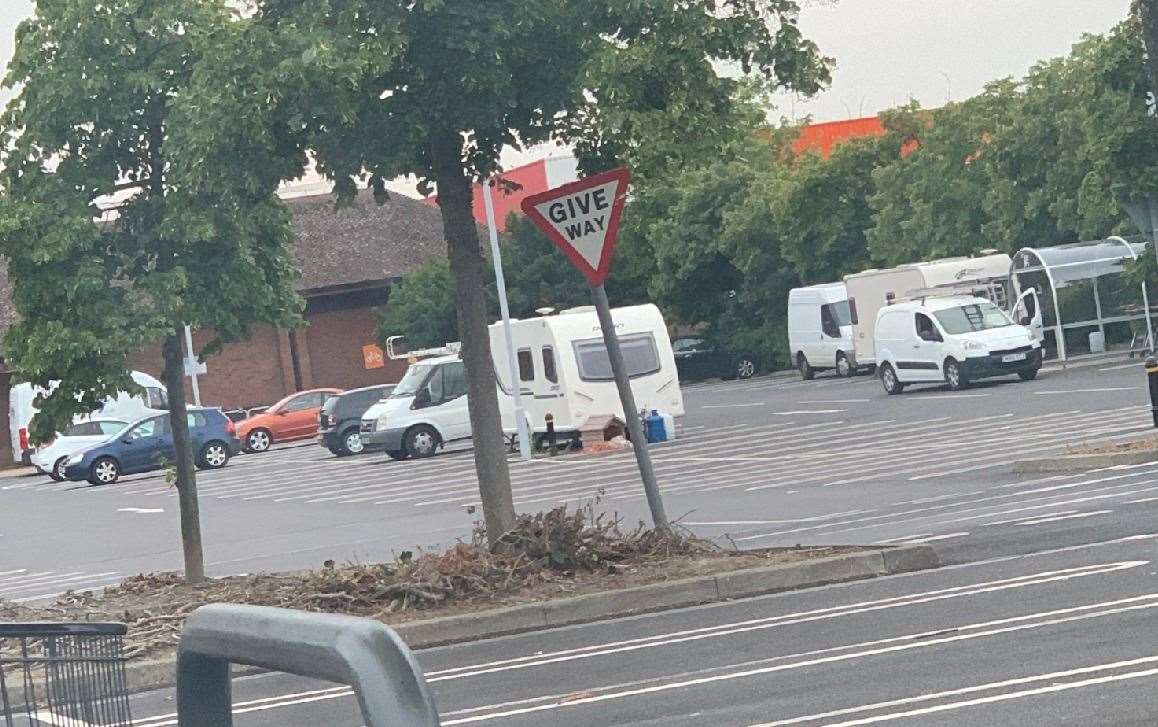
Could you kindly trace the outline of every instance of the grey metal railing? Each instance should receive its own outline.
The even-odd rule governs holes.
[[[380,622],[367,619],[234,604],[214,604],[196,610],[187,618],[178,651],[177,670],[177,710],[179,727],[232,727],[230,664],[249,665],[353,686],[367,727],[438,726],[439,716],[420,668],[409,649],[393,631]]]

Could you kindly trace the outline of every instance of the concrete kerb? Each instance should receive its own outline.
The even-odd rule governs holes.
[[[1154,451],[1145,451],[1059,455],[1047,458],[1019,460],[1012,463],[1012,471],[1016,474],[1070,473],[1082,473],[1090,470],[1121,465],[1137,465],[1158,461],[1158,450]]]
[[[798,563],[740,570],[542,602],[400,624],[392,627],[411,648],[417,649],[535,631],[549,628],[704,604],[939,567],[940,561],[933,547],[926,545],[910,545],[847,554]],[[130,692],[140,692],[172,686],[176,677],[174,656],[145,662],[132,662],[127,665],[127,681]],[[258,672],[263,670],[235,667],[235,675]]]

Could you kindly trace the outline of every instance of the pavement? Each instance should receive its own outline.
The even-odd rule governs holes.
[[[1139,436],[1153,429],[1139,363],[1102,362],[1043,373],[1036,382],[990,382],[961,393],[920,386],[888,398],[874,378],[797,380],[781,377],[687,386],[684,437],[652,450],[668,513],[698,533],[743,547],[844,543],[931,543],[949,566],[938,570],[564,628],[419,652],[447,724],[493,721],[504,724],[1007,724],[1138,725],[1158,722],[1158,698],[1151,697],[1158,656],[1148,629],[1158,597],[1153,563],[1158,535],[1158,462],[1037,476],[1012,474],[1011,461],[1058,452],[1068,443]],[[424,461],[389,463],[379,454],[341,460],[308,445],[242,458],[200,480],[208,569],[216,574],[311,566],[323,561],[388,557],[391,550],[444,544],[468,535],[478,501],[470,454],[462,450]],[[174,493],[158,478],[145,475],[105,488],[58,485],[30,477],[0,480],[0,587],[0,596],[22,600],[39,599],[69,587],[98,587],[139,571],[180,567]],[[630,453],[511,463],[516,505],[523,510],[591,500],[631,521],[648,513]],[[238,725],[361,724],[343,689],[280,674],[237,681]],[[145,727],[173,723],[170,692],[138,696],[135,711]]]

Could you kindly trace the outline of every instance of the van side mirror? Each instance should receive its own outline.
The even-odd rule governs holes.
[[[431,405],[432,399],[429,389],[424,388],[417,392],[414,398],[413,408],[423,408]]]
[[[1023,326],[1027,326],[1031,325],[1032,321],[1031,317],[1027,315],[1024,315],[1019,318],[1018,323]]]

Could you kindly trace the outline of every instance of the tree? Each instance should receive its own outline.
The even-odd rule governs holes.
[[[424,191],[436,184],[447,242],[466,368],[475,460],[488,536],[495,544],[515,521],[487,331],[486,269],[472,212],[471,182],[487,178],[498,169],[500,149],[555,139],[577,145],[587,171],[654,155],[640,144],[666,138],[668,151],[711,143],[720,119],[730,117],[742,77],[758,76],[766,88],[785,86],[810,94],[828,79],[828,64],[796,27],[797,6],[790,0],[735,0],[723,6],[713,0],[623,2],[619,0],[392,0],[257,0],[250,15],[217,43],[218,68],[208,70],[199,86],[201,103],[217,121],[202,132],[206,138],[224,136],[237,118],[267,118],[266,109],[276,109],[274,126],[244,140],[252,155],[301,163],[300,150],[314,152],[320,170],[338,183],[338,197],[348,200],[361,176],[383,197],[385,180],[413,173]],[[735,74],[720,74],[716,64],[734,65]]]
[[[9,261],[14,303],[20,318],[6,337],[7,358],[23,377],[42,388],[60,382],[49,394],[38,397],[40,412],[31,425],[31,438],[42,441],[117,390],[133,389],[126,357],[145,346],[160,342],[173,431],[186,579],[196,582],[204,578],[194,459],[189,438],[180,332],[185,324],[216,330],[217,340],[204,354],[224,342],[242,338],[256,321],[292,326],[301,305],[292,288],[296,275],[290,251],[289,214],[271,193],[243,200],[212,198],[181,181],[182,159],[170,146],[176,106],[187,92],[201,42],[227,25],[228,13],[218,0],[39,0],[36,15],[21,25],[5,86],[20,88],[1,121],[8,145],[3,157],[3,195],[0,199],[0,250]]]
[[[383,344],[388,337],[398,335],[404,336],[409,349],[437,347],[460,339],[458,334],[455,307],[454,281],[451,276],[448,262],[444,259],[433,259],[408,275],[392,288],[388,302],[380,314],[378,324],[378,335]]]

